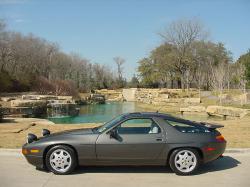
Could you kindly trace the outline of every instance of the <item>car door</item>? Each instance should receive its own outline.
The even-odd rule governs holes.
[[[123,121],[119,124],[110,130],[101,134],[98,138],[96,144],[96,149],[97,159],[101,161],[109,161],[123,163],[135,163],[139,164],[140,162],[145,163],[155,162],[159,161],[159,156],[163,150],[165,145],[165,134],[158,124],[151,118],[131,118]],[[116,137],[112,137],[111,132],[116,132]]]

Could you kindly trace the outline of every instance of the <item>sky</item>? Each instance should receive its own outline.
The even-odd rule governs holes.
[[[124,74],[129,79],[136,73],[139,60],[149,55],[151,50],[158,46],[163,42],[158,33],[163,32],[171,22],[181,19],[199,19],[210,33],[209,39],[215,42],[220,42],[224,43],[225,47],[232,52],[234,60],[247,51],[250,47],[250,0],[80,0],[14,0],[0,0],[0,18],[5,20],[9,30],[13,30],[26,34],[32,33],[49,41],[59,44],[61,50],[67,53],[75,52],[94,63],[106,64],[111,68],[115,69],[115,65],[113,58],[117,56],[123,57],[126,61],[124,65]]]

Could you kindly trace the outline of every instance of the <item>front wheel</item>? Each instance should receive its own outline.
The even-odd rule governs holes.
[[[73,149],[67,146],[59,145],[54,147],[53,147],[47,152],[46,157],[46,165],[50,171],[51,171],[55,174],[63,175],[64,174],[68,174],[72,172],[75,169],[77,162],[75,153]]]
[[[200,157],[198,153],[195,149],[187,148],[182,148],[175,150],[171,155],[169,161],[170,166],[173,171],[178,175],[188,175],[192,174],[196,171],[199,166],[200,162]]]

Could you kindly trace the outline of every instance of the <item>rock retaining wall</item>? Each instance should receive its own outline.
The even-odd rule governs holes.
[[[110,90],[104,89],[100,90],[96,90],[96,94],[97,93],[105,95],[106,100],[111,101],[135,101],[148,104],[161,105],[169,104],[172,105],[177,104],[196,105],[200,103],[200,99],[192,96],[198,93],[198,91],[194,89],[189,90],[189,95],[181,89],[159,89],[137,88],[128,88],[130,89],[116,90]]]
[[[200,103],[200,98],[188,97],[182,97],[186,95],[184,95],[182,90],[180,89],[137,89],[136,93],[135,94],[136,101],[144,103],[156,105],[175,104],[192,105],[196,105]]]
[[[123,101],[124,99],[122,94],[122,90],[115,90],[101,89],[102,90],[97,90],[95,91],[96,93],[104,95],[106,100],[109,101]]]

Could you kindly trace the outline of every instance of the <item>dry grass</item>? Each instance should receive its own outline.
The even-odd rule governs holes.
[[[136,103],[137,107],[139,108],[141,112],[157,112],[155,111],[162,112],[171,113],[175,113],[180,111],[180,105],[178,104],[172,105],[168,104],[160,106],[158,106],[150,104],[140,103]]]
[[[250,148],[250,116],[248,115],[241,119],[229,120],[222,121],[218,122],[221,124],[224,125],[224,128],[219,129],[219,130],[223,135],[227,141],[227,146],[230,148]],[[210,122],[214,122],[219,123],[215,121],[209,120]]]
[[[63,124],[54,124],[48,120],[31,118],[18,118],[14,119],[7,119],[2,123],[0,123],[0,148],[20,148],[26,141],[26,137],[28,133],[33,133],[39,136],[41,136],[41,132],[43,128],[49,129],[52,133],[55,132],[73,129],[83,128],[87,128],[96,126],[99,124],[73,124],[69,125]],[[32,127],[31,124],[36,124]]]
[[[0,123],[0,148],[19,148],[25,143],[27,134],[29,133],[33,133],[40,136],[42,128],[48,128],[52,133],[55,132],[73,129],[93,127],[100,124],[68,124],[70,125],[62,124],[54,124],[51,122],[43,119],[25,118],[17,118],[15,119],[7,119],[4,123]],[[223,124],[224,128],[219,129],[228,142],[227,148],[250,148],[250,116],[247,116],[241,119],[232,119],[223,121],[219,121],[207,120],[209,122],[213,122]],[[35,126],[31,126],[34,122]]]

